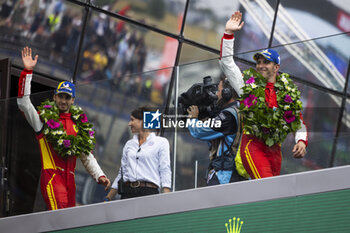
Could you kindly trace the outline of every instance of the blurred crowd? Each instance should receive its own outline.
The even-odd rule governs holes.
[[[146,77],[142,74],[147,56],[147,48],[145,42],[146,31],[130,27],[122,21],[118,21],[101,13],[90,12],[85,34],[82,54],[77,79],[77,83],[89,83],[100,80],[108,80],[108,86],[132,94],[149,98],[152,87],[152,77]],[[83,8],[73,7],[63,0],[5,0],[0,2],[0,40],[11,44],[15,47],[29,44],[42,55],[41,57],[55,64],[59,64],[71,71],[74,66],[79,44],[83,21],[85,12]],[[117,13],[124,16],[130,10],[130,6],[126,6]],[[104,10],[111,10],[116,3],[104,7]]]

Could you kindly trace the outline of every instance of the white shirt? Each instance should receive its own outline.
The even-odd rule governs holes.
[[[124,182],[131,181],[129,182],[142,181],[151,182],[163,188],[165,187],[170,188],[171,186],[170,153],[169,147],[169,143],[166,138],[157,136],[153,133],[150,133],[145,142],[140,147],[139,145],[138,136],[136,135],[125,144],[122,157],[121,164]],[[121,169],[119,169],[118,175],[112,185],[112,188],[118,189],[118,182],[121,178]]]

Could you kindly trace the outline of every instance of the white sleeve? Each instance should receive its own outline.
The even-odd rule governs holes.
[[[20,83],[19,88],[19,93],[20,93],[17,99],[17,104],[20,110],[23,112],[26,119],[31,126],[34,130],[36,132],[40,132],[43,126],[43,124],[40,119],[39,115],[37,111],[33,105],[30,100],[32,74],[24,71],[22,71],[21,74],[19,82]]]
[[[117,176],[111,186],[111,188],[118,190],[118,183],[121,178],[121,171],[120,168]]]
[[[242,74],[239,68],[234,61],[233,56],[234,52],[233,50],[234,42],[234,38],[230,39],[225,39],[225,34],[222,39],[220,64],[223,71],[230,84],[234,89],[239,96],[243,95],[242,94],[242,89],[241,89],[244,85],[243,78]]]
[[[99,178],[99,177],[104,176],[106,176],[105,175],[96,160],[92,153],[89,153],[89,155],[82,154],[79,158],[88,172],[93,178],[97,183]]]
[[[121,161],[121,168],[119,170],[118,174],[113,183],[111,187],[111,188],[118,189],[118,182],[121,178],[122,174],[122,171],[125,175],[126,167],[126,157],[125,155],[126,151],[126,147],[128,142],[124,145],[123,150]],[[122,170],[123,168],[123,172]]]
[[[171,188],[171,178],[170,159],[170,146],[168,140],[165,138],[161,138],[163,139],[161,145],[159,149],[159,172],[161,184],[162,188],[167,187],[167,188]]]
[[[303,120],[302,119],[302,115],[300,120],[301,122],[301,127],[295,134],[295,143],[297,143],[301,140],[303,140],[307,147],[308,143],[308,140],[307,129],[305,124]]]

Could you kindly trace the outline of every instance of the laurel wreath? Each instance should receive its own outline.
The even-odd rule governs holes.
[[[266,105],[265,98],[265,90],[267,82],[263,76],[252,68],[243,71],[245,86],[242,88],[243,92],[241,99],[240,111],[243,115],[244,131],[257,137],[264,141],[266,145],[271,146],[284,141],[289,132],[295,132],[301,128],[300,113],[302,109],[302,103],[300,100],[300,92],[287,73],[283,73],[277,77],[274,86],[276,93],[278,107],[271,108]]]
[[[55,103],[49,100],[45,100],[38,108],[40,117],[44,123],[43,133],[56,152],[63,157],[68,157],[73,155],[79,157],[82,153],[89,154],[94,148],[96,141],[95,137],[95,133],[92,128],[93,126],[88,120],[86,115],[83,111],[81,107],[73,105],[70,107],[70,111],[73,122],[76,124],[77,135],[68,135],[59,119],[59,110]]]

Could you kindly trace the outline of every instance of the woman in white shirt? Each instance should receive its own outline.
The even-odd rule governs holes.
[[[105,200],[112,200],[117,193],[121,194],[121,199],[157,194],[161,191],[164,192],[170,192],[171,182],[170,156],[169,143],[167,139],[163,137],[157,136],[149,130],[143,128],[143,113],[152,111],[150,107],[140,107],[132,111],[128,125],[134,135],[125,145],[123,149],[123,153],[121,161],[121,166],[118,175],[113,183],[112,187]]]

